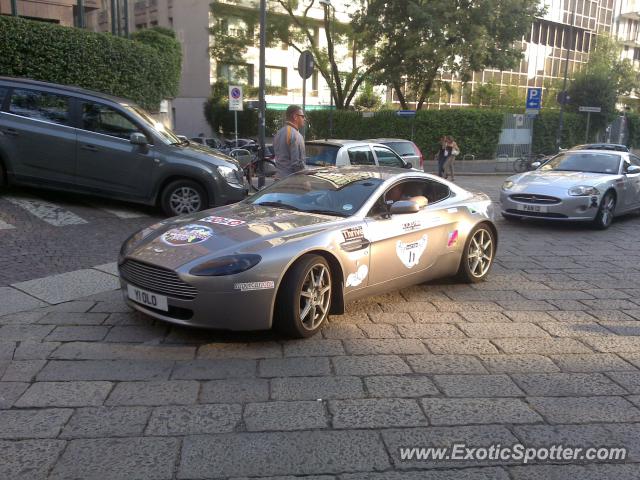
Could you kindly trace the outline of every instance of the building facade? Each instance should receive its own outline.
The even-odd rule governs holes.
[[[66,26],[73,26],[78,24],[78,16],[77,0],[17,0],[17,12],[20,17],[47,22],[55,23]],[[85,14],[89,14],[94,11],[98,11],[99,5],[98,0],[84,0]],[[11,0],[0,0],[0,15],[12,15]]]

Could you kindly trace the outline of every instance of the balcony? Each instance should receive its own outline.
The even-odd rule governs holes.
[[[632,37],[624,38],[625,39],[620,39],[620,42],[625,46],[627,46],[633,48],[640,47],[640,37],[638,36],[633,37],[632,35]]]
[[[627,0],[624,4],[621,9],[621,17],[626,18],[632,20],[640,20],[640,0]]]

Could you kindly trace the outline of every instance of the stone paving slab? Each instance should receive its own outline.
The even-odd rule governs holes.
[[[0,298],[2,298],[2,302],[0,302],[0,316],[20,312],[31,310],[39,307],[43,307],[47,305],[47,303],[31,295],[17,289],[9,287],[0,287]]]
[[[119,288],[119,281],[116,276],[106,273],[91,269],[85,269],[56,275],[49,277],[12,284],[12,287],[50,304],[56,304],[78,299],[94,294],[107,291],[111,291]]]

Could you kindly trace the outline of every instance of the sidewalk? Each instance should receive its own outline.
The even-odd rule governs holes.
[[[456,160],[454,164],[454,173],[457,175],[510,175],[517,173],[513,170],[513,161],[491,159],[493,160]],[[424,172],[431,173],[437,174],[437,161],[424,161]]]

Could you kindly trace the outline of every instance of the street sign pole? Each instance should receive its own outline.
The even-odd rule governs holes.
[[[569,43],[567,46],[567,51],[565,61],[564,69],[563,92],[566,92],[568,69],[569,57],[569,53],[572,46],[573,40],[574,26],[574,22],[577,6],[577,2],[575,2],[571,17],[571,22],[569,34]],[[558,126],[556,138],[556,151],[559,151],[560,147],[561,139],[563,128],[563,117],[565,101],[560,104],[560,109]]]
[[[303,63],[303,69],[302,73],[303,81],[303,97],[302,108],[306,115],[306,94],[307,72],[307,63],[305,60]],[[302,132],[303,138],[306,138],[306,123],[305,123],[302,128]]]
[[[11,12],[12,16],[18,16],[18,13],[17,0],[11,0]]]
[[[260,0],[260,36],[259,59],[259,102],[258,125],[258,137],[260,161],[258,165],[258,188],[264,187],[265,183],[265,178],[263,164],[265,148],[265,119],[266,113],[265,90],[265,73],[266,51],[266,0]]]
[[[117,17],[116,0],[111,0],[111,19],[112,31],[112,35],[117,35]]]
[[[235,146],[237,149],[238,145],[238,123],[237,110],[235,110],[234,113],[235,132]]]
[[[588,137],[589,139],[590,118],[591,112],[587,112],[587,119],[586,128],[585,143],[587,143],[589,142]]]

